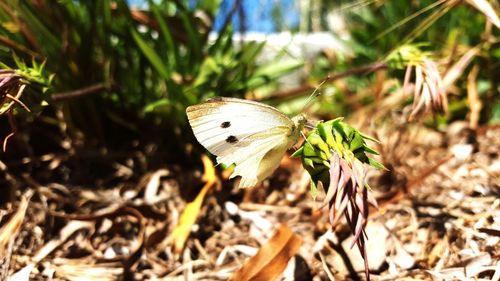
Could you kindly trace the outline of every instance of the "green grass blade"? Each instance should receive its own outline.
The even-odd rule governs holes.
[[[143,39],[137,31],[132,28],[130,31],[132,35],[135,42],[143,54],[148,60],[151,64],[158,72],[163,79],[170,80],[171,75],[169,70],[167,66],[163,63],[160,57],[153,48],[150,47]]]

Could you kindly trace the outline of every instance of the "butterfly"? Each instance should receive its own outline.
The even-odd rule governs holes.
[[[217,164],[236,165],[230,178],[240,176],[239,188],[246,188],[255,186],[273,173],[278,167],[282,158],[288,149],[292,147],[297,141],[306,122],[305,116],[301,115],[290,118],[274,107],[258,102],[235,98],[223,97],[216,97],[199,104],[187,107],[186,112],[189,122],[198,141],[211,153],[217,156]]]

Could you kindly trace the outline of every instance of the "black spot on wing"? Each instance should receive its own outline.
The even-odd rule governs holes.
[[[223,128],[227,128],[231,126],[231,125],[230,121],[226,121],[222,123],[221,123],[220,127]]]
[[[229,143],[233,144],[238,142],[239,141],[237,137],[230,135],[232,136],[230,136],[226,138],[226,142]]]

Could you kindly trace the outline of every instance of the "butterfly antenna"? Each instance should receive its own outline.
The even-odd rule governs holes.
[[[308,98],[303,107],[303,109],[302,111],[309,106],[309,105],[313,100],[314,99],[320,95],[321,95],[321,92],[319,90],[323,85],[324,83],[328,82],[330,77],[328,76],[327,78],[323,79],[321,83],[315,88],[313,92]]]
[[[311,145],[307,139],[306,135],[301,131],[301,134],[304,139],[305,142]]]
[[[306,125],[305,123],[304,127],[310,130],[314,129],[316,125],[316,124],[313,123],[308,120],[307,119]]]

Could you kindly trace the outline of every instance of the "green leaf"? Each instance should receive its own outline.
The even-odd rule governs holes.
[[[317,187],[314,181],[312,180],[311,179],[310,187],[310,191],[309,191],[312,198],[314,201],[317,197],[318,193]]]
[[[302,146],[294,152],[291,156],[291,158],[295,158],[299,157],[303,155],[304,146]]]
[[[353,137],[350,143],[349,148],[351,151],[355,151],[360,148],[363,147],[364,143],[364,140],[360,133],[355,132]]]
[[[220,3],[221,5],[222,0],[204,0],[202,1],[197,1],[197,3],[199,6],[199,8],[205,11],[207,11],[211,14],[214,15],[219,9]]]
[[[372,137],[362,133],[360,133],[364,139],[365,139],[378,143],[380,143],[378,140]]]
[[[258,42],[252,42],[248,43],[243,46],[239,60],[240,63],[251,64],[255,62],[257,58],[258,54],[259,55],[266,44],[266,42],[256,43]],[[258,73],[255,74],[258,75]]]
[[[298,60],[290,60],[284,61],[279,63],[273,62],[263,66],[258,69],[251,78],[247,81],[247,87],[250,89],[254,89],[263,85],[267,84],[272,81],[286,74],[303,66],[303,62]]]
[[[316,154],[325,159],[329,159],[330,151],[328,146],[319,135],[315,133],[311,133],[308,137],[307,140],[311,145],[315,147],[314,151],[315,149]]]
[[[365,144],[364,146],[363,144],[363,150],[368,153],[376,155],[379,155],[378,151],[377,151],[373,149],[372,149]]]
[[[167,108],[172,105],[172,104],[169,99],[163,98],[165,99],[161,99],[147,105],[146,106],[143,110],[146,113],[150,113],[156,111],[160,108]]]
[[[492,108],[492,113],[489,122],[491,124],[495,124],[500,123],[500,102],[496,101],[495,103],[494,101]]]
[[[380,170],[388,170],[384,165],[372,158],[368,158],[369,164],[374,167]]]
[[[329,146],[333,147],[335,142],[332,132],[333,128],[333,126],[331,122],[325,122],[327,123],[321,122],[316,127],[318,131],[319,134],[322,138],[327,144]]]

